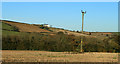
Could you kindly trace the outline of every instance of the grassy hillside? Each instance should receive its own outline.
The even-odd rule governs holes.
[[[18,29],[11,25],[6,23],[2,22],[2,34],[3,36],[8,35],[14,35],[19,34]]]
[[[116,34],[115,32],[113,36],[112,34],[114,33],[98,33],[86,34],[82,34],[78,32],[75,32],[67,30],[56,28],[50,27],[46,27],[39,25],[33,25],[22,23],[7,21],[3,21],[2,24],[2,38],[3,36],[2,40],[3,44],[2,43],[3,49],[4,50],[37,50],[54,51],[79,51],[80,47],[79,49],[78,43],[79,45],[81,41],[81,36],[83,36],[83,50],[86,52],[120,52],[120,45],[118,41],[119,40],[117,35]]]
[[[15,30],[15,28],[14,27],[9,25],[10,24],[2,23],[2,29],[5,30],[3,29],[10,30]]]
[[[3,22],[12,26],[14,26],[18,28],[20,32],[50,32],[50,31],[42,29],[37,26],[28,24],[15,22],[7,21],[3,21]],[[9,28],[9,27],[8,26],[8,28]]]

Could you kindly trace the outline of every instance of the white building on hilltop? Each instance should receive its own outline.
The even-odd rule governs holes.
[[[48,27],[49,27],[51,26],[47,24],[43,24],[43,26]]]

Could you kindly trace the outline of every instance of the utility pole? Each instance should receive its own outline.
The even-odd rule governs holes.
[[[86,14],[86,11],[82,11],[81,9],[82,17],[82,33],[83,35],[83,30],[84,20],[84,14]],[[83,40],[83,36],[81,38],[81,44],[80,48],[81,47],[80,51],[82,54],[83,50],[82,46]]]

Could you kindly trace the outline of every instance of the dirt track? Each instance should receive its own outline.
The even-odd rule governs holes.
[[[70,54],[67,52],[55,52],[41,51],[15,51],[7,50],[3,50],[2,53],[2,57],[3,61],[10,62],[117,62],[118,60],[118,53],[98,53],[94,52],[93,54],[93,52],[89,53],[75,54]]]

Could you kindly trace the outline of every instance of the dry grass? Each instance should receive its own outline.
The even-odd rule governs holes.
[[[91,53],[93,52],[89,53],[83,53],[79,54],[81,53],[77,54],[70,54],[66,52],[55,52],[41,51],[17,51],[13,50],[15,51],[11,50],[3,50],[2,53],[2,57],[3,61],[8,62],[117,62],[118,60],[118,53],[95,53],[97,52]]]
[[[4,22],[17,27],[18,28],[20,32],[50,32],[50,31],[42,29],[37,26],[28,24],[23,23],[11,22],[4,21]]]

